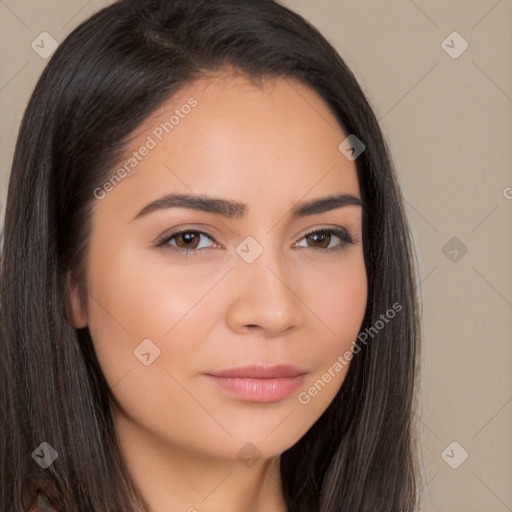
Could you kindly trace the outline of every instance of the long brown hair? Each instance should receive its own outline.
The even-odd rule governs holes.
[[[417,463],[413,445],[412,419],[418,368],[419,326],[413,247],[392,160],[372,108],[350,70],[328,41],[302,17],[272,0],[121,0],[99,11],[76,28],[56,50],[35,87],[21,123],[10,175],[1,260],[0,289],[1,390],[0,473],[1,511],[24,511],[36,489],[43,489],[59,511],[144,511],[144,506],[122,462],[111,415],[113,398],[99,366],[88,329],[74,329],[69,322],[65,285],[68,274],[83,287],[83,272],[95,189],[103,184],[122,154],[130,135],[150,113],[177,91],[206,74],[232,66],[256,80],[267,77],[296,78],[313,89],[324,99],[346,134],[354,134],[366,147],[355,161],[363,205],[363,249],[368,281],[368,303],[361,330],[372,335],[354,356],[340,390],[326,411],[299,441],[281,455],[281,474],[285,499],[290,512],[413,512],[417,502]],[[60,454],[56,462],[43,470],[30,455],[45,441]],[[395,303],[403,307],[381,330],[375,326]]]

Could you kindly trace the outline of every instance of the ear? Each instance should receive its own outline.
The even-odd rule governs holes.
[[[66,282],[66,288],[68,300],[70,317],[70,321],[76,329],[85,328],[88,324],[88,317],[85,305],[82,304],[80,298],[79,288],[78,284],[73,283],[70,274],[68,274]]]

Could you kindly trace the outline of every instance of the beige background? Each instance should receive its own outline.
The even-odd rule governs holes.
[[[310,20],[334,44],[358,78],[376,112],[393,154],[417,248],[423,307],[422,404],[418,413],[424,464],[422,488],[423,511],[512,512],[512,225],[512,1],[453,1],[429,0],[361,1],[283,0],[283,3]],[[45,30],[59,42],[85,18],[111,2],[96,0],[4,0],[0,2],[1,69],[0,74],[1,141],[0,180],[0,230],[2,225],[8,177],[18,127],[31,91],[46,63],[31,47],[31,43]],[[456,59],[445,52],[443,41],[456,30],[470,46]],[[461,48],[461,41],[452,37],[446,40],[452,52]],[[470,456],[455,470],[448,463],[460,463],[463,448]]]

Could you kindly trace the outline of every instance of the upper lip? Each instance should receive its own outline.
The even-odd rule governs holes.
[[[270,366],[262,365],[248,365],[207,373],[210,375],[218,377],[233,378],[258,378],[262,379],[279,378],[290,378],[302,375],[307,372],[294,365],[284,364]]]

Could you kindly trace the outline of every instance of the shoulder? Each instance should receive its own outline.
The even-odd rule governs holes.
[[[31,506],[27,512],[57,512],[57,511],[50,502],[46,494],[42,491],[38,491]]]

